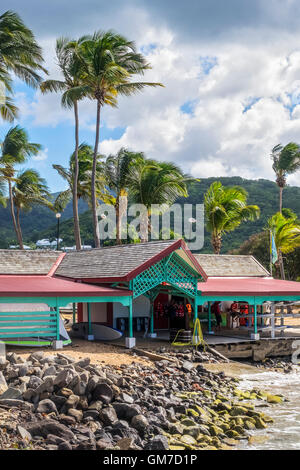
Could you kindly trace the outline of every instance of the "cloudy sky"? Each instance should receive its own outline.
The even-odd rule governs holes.
[[[28,26],[33,30],[44,51],[45,63],[52,79],[58,77],[54,50],[56,38],[61,36],[76,37],[101,29],[114,29],[135,41],[153,67],[145,79],[164,83],[165,88],[149,89],[135,97],[119,99],[119,109],[104,108],[99,151],[105,154],[113,153],[123,146],[138,151],[144,151],[148,157],[177,162],[186,172],[198,177],[239,175],[246,178],[273,178],[269,153],[274,144],[300,141],[300,2],[296,0],[113,0],[52,0],[48,3],[37,0],[1,0],[1,11],[12,9],[19,13]],[[60,95],[42,95],[16,80],[15,86],[16,100],[20,110],[20,124],[28,129],[31,140],[43,144],[43,151],[28,165],[36,167],[48,181],[52,191],[64,189],[64,183],[52,168],[53,163],[66,164],[74,147],[73,114],[60,107]],[[80,140],[93,144],[94,130],[95,103],[87,101],[80,103]],[[300,179],[299,174],[289,177],[289,183],[300,185]],[[10,126],[0,122],[0,140]]]

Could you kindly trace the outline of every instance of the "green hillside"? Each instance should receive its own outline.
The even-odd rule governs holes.
[[[238,229],[224,237],[223,247],[222,252],[224,253],[230,250],[239,248],[242,243],[252,235],[262,231],[266,223],[267,218],[277,211],[278,205],[278,189],[275,183],[267,180],[248,180],[237,177],[223,177],[219,178],[207,178],[200,181],[189,184],[189,197],[180,199],[176,202],[185,203],[198,204],[203,202],[203,197],[210,184],[217,179],[224,185],[239,185],[243,187],[248,191],[249,197],[248,202],[251,204],[257,204],[261,210],[261,216],[259,220],[242,224]],[[56,226],[55,215],[49,210],[40,206],[35,208],[29,213],[22,216],[22,224],[25,243],[34,242],[39,239],[44,238],[54,238],[56,235]],[[8,209],[0,208],[0,247],[3,248],[14,241],[14,234],[12,228],[9,211]],[[72,214],[72,205],[69,204],[63,214],[61,222],[61,236],[64,240],[64,244],[68,246],[74,245]],[[85,244],[92,244],[93,240],[91,215],[87,210],[87,205],[81,202],[80,204],[82,241]],[[290,207],[300,218],[300,187],[287,187],[284,191],[283,199],[284,203],[284,207]],[[206,234],[203,252],[211,252],[209,234]]]

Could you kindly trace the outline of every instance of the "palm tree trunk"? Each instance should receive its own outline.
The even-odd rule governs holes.
[[[282,213],[282,202],[283,196],[282,198],[283,194],[283,187],[279,187],[279,212]]]
[[[95,187],[96,179],[96,173],[97,161],[99,141],[100,129],[100,117],[101,105],[99,100],[97,100],[96,130],[95,143],[94,149],[93,162],[91,184],[92,211],[93,227],[95,248],[100,248],[100,237],[98,221],[97,212],[97,208],[96,191]]]
[[[79,129],[78,108],[78,104],[76,100],[74,103],[75,127],[75,150],[74,154],[75,160],[74,176],[73,187],[73,211],[74,231],[76,250],[81,250],[81,244],[80,227],[79,223],[78,204],[78,200],[77,191],[78,185],[79,165],[78,158],[79,136]]]
[[[9,189],[10,209],[11,214],[14,227],[19,246],[19,248],[23,250],[24,249],[23,244],[22,238],[19,233],[16,219],[15,214],[13,196],[12,189],[12,185],[10,179],[8,182]]]
[[[215,254],[220,254],[222,243],[222,239],[220,235],[218,234],[212,234],[212,245],[214,253]]]
[[[278,250],[279,260],[280,271],[281,279],[284,280],[285,280],[285,276],[284,265],[283,258],[281,250]]]
[[[20,209],[21,208],[17,207],[16,212],[16,221],[18,234],[18,238],[20,249],[24,249],[22,234],[22,232],[20,222]]]

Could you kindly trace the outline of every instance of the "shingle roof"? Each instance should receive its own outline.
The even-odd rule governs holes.
[[[252,256],[244,255],[224,255],[202,254],[195,254],[194,256],[208,277],[264,277],[269,276],[269,272]]]
[[[41,275],[47,275],[61,254],[60,252],[54,251],[43,251],[39,250],[35,251],[15,250],[0,250],[0,274],[21,274],[26,275],[30,274]]]
[[[113,246],[87,251],[71,252],[67,253],[56,271],[55,275],[76,279],[95,279],[114,280],[121,279],[126,280],[134,272],[136,275],[136,270],[140,269],[141,271],[146,268],[147,263],[157,261],[168,254],[182,246],[182,240],[161,241],[135,244]]]

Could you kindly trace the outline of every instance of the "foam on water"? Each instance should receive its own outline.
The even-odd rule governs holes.
[[[277,449],[280,450],[294,449],[292,450],[300,449],[300,372],[294,372],[287,374],[269,371],[271,372],[263,372],[259,374],[240,374],[242,380],[238,388],[245,389],[259,388],[273,394],[281,394],[290,401],[279,404],[273,405],[267,408],[256,408],[269,415],[274,419],[274,423],[270,425],[264,430],[253,432],[255,436],[263,435],[268,437],[266,441],[253,445],[249,445],[247,441],[242,441],[241,448],[265,450]]]

